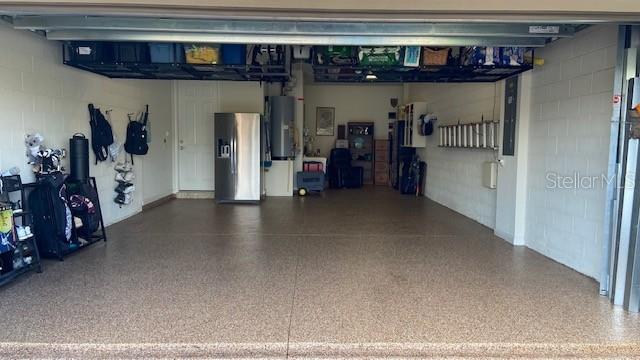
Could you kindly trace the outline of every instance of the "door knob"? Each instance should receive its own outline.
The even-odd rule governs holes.
[[[181,145],[180,148],[180,150],[184,150],[184,146]]]

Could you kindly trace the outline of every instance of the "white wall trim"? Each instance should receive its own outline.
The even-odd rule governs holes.
[[[135,209],[135,211],[129,213],[125,213],[124,215],[113,218],[109,221],[110,220],[106,220],[104,225],[107,227],[109,226],[125,220],[134,216],[142,212],[142,208],[140,207]]]
[[[180,185],[179,182],[179,173],[180,169],[179,154],[179,146],[180,148],[179,139],[179,128],[178,124],[179,110],[179,100],[178,102],[179,94],[178,96],[179,86],[178,81],[174,80],[171,82],[172,116],[172,120],[174,143],[173,159],[174,167],[172,173],[173,177],[172,182],[173,194],[176,194],[179,190]]]
[[[515,246],[526,246],[525,238],[524,235],[520,235],[516,234],[513,239],[513,243],[511,243]]]

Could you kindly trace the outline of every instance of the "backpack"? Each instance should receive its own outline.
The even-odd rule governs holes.
[[[95,155],[95,165],[100,161],[104,161],[108,159],[109,154],[108,147],[114,142],[113,133],[111,126],[99,109],[95,108],[93,104],[89,104],[88,107],[90,116],[91,136],[91,143],[92,149]]]
[[[133,164],[133,155],[146,155],[148,152],[147,136],[148,108],[148,104],[145,111],[141,117],[141,121],[136,120],[132,121],[129,121],[127,128],[126,140],[124,146],[125,151],[131,155],[132,162]]]
[[[419,130],[420,135],[425,136],[429,136],[433,134],[434,128],[434,121],[437,121],[437,117],[435,115],[431,114],[420,115]]]

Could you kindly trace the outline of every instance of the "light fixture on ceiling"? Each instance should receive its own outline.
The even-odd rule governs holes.
[[[369,71],[367,75],[365,77],[366,80],[377,80],[378,78],[377,76],[370,71]]]

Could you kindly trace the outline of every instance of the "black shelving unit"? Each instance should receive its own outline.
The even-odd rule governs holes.
[[[362,167],[363,169],[363,184],[374,184],[374,122],[348,122],[347,126],[348,132],[347,137],[349,144],[349,149],[352,155],[352,165]]]
[[[94,205],[99,216],[99,230],[88,236],[79,236],[74,219],[72,219],[72,229],[71,238],[68,242],[56,241],[55,246],[49,247],[42,247],[42,257],[49,258],[55,258],[61,261],[64,260],[64,257],[99,241],[107,242],[107,237],[100,205],[99,196],[95,199],[91,199],[94,203]],[[27,188],[31,191],[39,186],[43,186],[41,182],[37,181],[35,183],[25,184],[25,188]],[[94,189],[96,194],[98,194],[97,185],[95,177],[89,177],[89,185]],[[49,198],[48,208],[53,210],[53,199]],[[55,211],[50,211],[50,216],[55,217]],[[70,181],[65,181],[65,185],[69,185]]]
[[[11,258],[12,262],[11,266],[12,270],[0,275],[0,286],[4,285],[14,280],[21,275],[33,271],[38,273],[42,272],[41,261],[36,239],[34,235],[22,240],[18,239],[16,233],[16,248],[10,251],[12,254]],[[17,221],[21,223],[18,225],[33,227],[32,213],[25,210],[26,198],[25,188],[19,175],[8,176],[0,177],[3,185],[0,194],[0,199],[4,202],[12,201],[11,194],[20,193],[20,202],[22,206],[22,211],[12,213],[14,229]],[[22,263],[21,267],[15,268],[13,263],[16,259],[20,259]],[[32,259],[30,263],[25,263],[25,258],[30,257]]]

